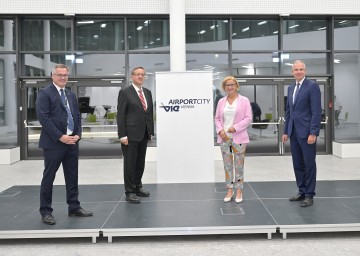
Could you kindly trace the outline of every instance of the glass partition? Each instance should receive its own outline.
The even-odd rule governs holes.
[[[128,22],[128,29],[127,27],[128,33],[127,38],[129,44],[128,48],[129,50],[150,49],[154,48],[159,49],[168,47],[170,44],[169,25],[169,21],[166,19],[129,19]]]
[[[326,31],[328,27],[328,24],[326,20],[319,20],[305,19],[303,20],[284,20],[283,23],[284,32],[283,39],[283,50],[326,50]]]
[[[76,19],[76,50],[83,51],[117,51],[125,49],[124,28],[124,20],[107,20],[85,19]]]
[[[73,56],[74,60],[74,66],[76,66],[76,75],[81,76],[125,76],[125,54],[77,54]]]
[[[232,54],[232,74],[239,76],[247,76],[252,75],[250,76],[261,75],[279,75],[279,66],[278,53],[276,52],[274,53],[268,53],[260,54],[262,53],[242,54]]]
[[[71,44],[71,20],[65,18],[63,19],[24,19],[22,23],[23,27],[22,32],[21,49],[25,51],[59,51],[70,50]]]
[[[10,148],[18,146],[17,123],[17,117],[16,82],[15,70],[16,68],[16,54],[0,54],[0,148]]]
[[[336,86],[334,89],[334,94],[336,97],[334,103],[334,110],[335,128],[334,132],[336,141],[341,142],[360,142],[360,113],[358,110],[360,106],[359,100],[360,96],[360,78],[359,74],[360,62],[360,53],[336,53],[334,58],[338,60],[334,67],[334,82]]]
[[[186,20],[186,50],[228,50],[229,30],[229,24],[228,20],[192,20],[188,19],[190,20]]]
[[[196,71],[213,71],[213,78],[214,84],[221,83],[223,78],[229,75],[229,71],[228,54],[208,53],[192,53],[186,55],[186,70],[191,71],[189,70]]]
[[[18,146],[17,121],[16,80],[16,55],[7,52],[13,52],[16,48],[16,39],[15,20],[4,19],[0,21],[0,148],[10,148]]]
[[[232,42],[232,50],[277,50],[278,48],[279,20],[270,20],[262,19],[260,20],[237,20],[233,21]]]
[[[0,51],[12,51],[16,49],[16,38],[15,21],[13,20],[0,20]]]
[[[360,50],[360,36],[359,32],[360,32],[359,20],[337,19],[335,20],[334,21],[334,28],[335,26],[334,35],[334,49],[337,50]]]

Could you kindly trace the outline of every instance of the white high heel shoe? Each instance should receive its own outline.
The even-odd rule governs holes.
[[[243,200],[243,195],[241,192],[241,197],[240,198],[236,197],[235,200],[236,203],[241,203]]]
[[[230,197],[226,197],[224,198],[224,202],[230,202],[234,194],[234,191],[232,191],[232,195]]]

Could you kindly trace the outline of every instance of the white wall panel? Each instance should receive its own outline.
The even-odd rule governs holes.
[[[356,0],[345,0],[341,1],[335,0],[305,0],[301,1],[295,0],[185,0],[185,10],[186,14],[250,14],[353,14],[355,15],[360,13],[360,1]],[[169,14],[169,0],[107,0],[103,1],[95,0],[67,0],[63,1],[47,0],[0,0],[0,14],[38,14],[42,13],[47,14],[141,14]]]

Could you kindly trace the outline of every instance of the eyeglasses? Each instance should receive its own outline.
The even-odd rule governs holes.
[[[59,78],[67,78],[68,76],[68,74],[54,74]]]
[[[226,87],[231,87],[236,86],[236,84],[225,84]]]
[[[139,76],[146,77],[146,73],[134,73],[131,75],[135,76]]]

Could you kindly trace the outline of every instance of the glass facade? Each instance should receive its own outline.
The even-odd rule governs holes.
[[[326,35],[328,24],[327,20],[300,19],[290,20],[284,20],[283,23],[284,33],[283,38],[284,36],[283,44],[284,50],[327,50],[327,40]]]
[[[243,50],[247,51],[252,50],[277,50],[279,41],[278,37],[279,33],[279,20],[268,20],[263,19],[263,20],[233,20],[232,43],[232,50]]]
[[[229,32],[229,21],[220,19],[218,20],[194,20],[188,19],[186,22],[186,50],[228,50]]]
[[[359,22],[359,18],[355,19],[337,18],[334,21],[334,103],[333,101],[335,118],[334,123],[335,128],[334,137],[335,141],[344,143],[349,142],[356,142],[360,141],[360,115],[358,110],[360,106],[358,101],[360,94],[360,78],[359,74],[360,60],[360,42],[359,33],[360,29]]]
[[[24,19],[22,23],[22,31],[21,49],[25,51],[63,51],[70,50],[71,46],[71,21],[64,19]]]
[[[81,51],[122,51],[125,49],[124,26],[124,20],[105,20],[83,19],[76,20],[76,25],[75,29],[76,33],[76,50]]]
[[[116,90],[93,107],[107,111],[104,106],[107,100],[116,102],[117,92],[130,83],[129,76],[130,70],[136,66],[143,66],[147,72],[146,85],[156,97],[155,71],[170,71],[170,32],[169,17],[149,16],[140,18],[129,16],[59,16],[49,17],[37,15],[30,16],[15,16],[11,19],[0,19],[0,147],[8,147],[20,145],[30,138],[17,139],[20,133],[28,134],[29,130],[18,127],[17,120],[32,122],[36,121],[34,106],[37,90],[32,84],[40,82],[39,89],[50,82],[51,69],[55,63],[64,63],[70,67],[69,88],[80,97],[96,98],[100,94]],[[360,116],[353,110],[359,108],[358,99],[360,95],[359,58],[360,50],[359,17],[346,17],[318,16],[306,18],[300,17],[246,17],[230,16],[216,17],[194,16],[186,18],[186,70],[204,70],[213,72],[213,87],[220,89],[222,79],[228,75],[233,75],[240,79],[286,78],[291,79],[291,63],[298,58],[306,62],[309,76],[328,79],[330,89],[323,98],[329,102],[323,106],[341,105],[341,110],[329,108],[327,113],[333,122],[332,140],[359,140],[359,128]],[[24,107],[24,101],[27,105],[27,112],[18,112],[19,107]],[[275,106],[265,106],[270,114]],[[280,109],[278,98],[274,104]],[[82,95],[85,91],[94,95]],[[259,100],[264,96],[257,94]]]
[[[12,148],[18,146],[17,119],[16,97],[17,93],[16,88],[16,75],[17,61],[15,52],[16,50],[16,25],[15,20],[3,19],[0,18],[0,148]]]

